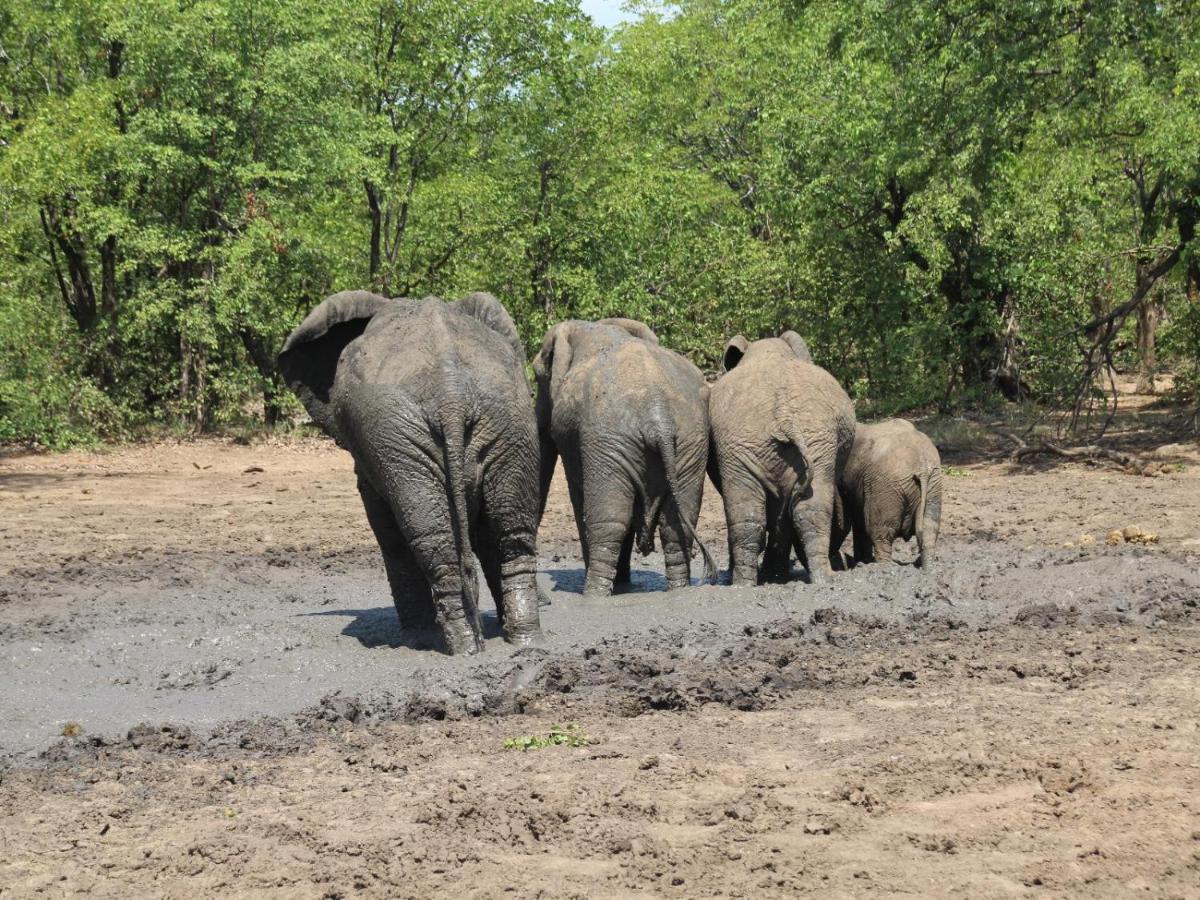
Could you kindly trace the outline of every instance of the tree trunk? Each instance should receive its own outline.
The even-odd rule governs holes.
[[[1140,394],[1152,394],[1156,393],[1155,376],[1157,367],[1156,354],[1156,331],[1160,313],[1158,298],[1152,300],[1148,298],[1137,307],[1137,324],[1136,341],[1138,357],[1138,375],[1135,391]]]
[[[544,161],[539,164],[539,199],[535,208],[532,222],[534,234],[531,244],[527,249],[526,254],[530,264],[530,284],[534,308],[541,308],[548,322],[552,320],[554,309],[554,297],[552,280],[549,275],[550,261],[550,240],[548,236],[538,233],[550,208],[549,196],[553,173],[552,164],[548,161]]]
[[[364,186],[367,195],[371,225],[369,253],[369,278],[372,285],[376,285],[381,262],[382,213],[378,191],[369,179],[364,179]]]
[[[238,334],[251,360],[262,378],[263,388],[264,423],[269,426],[275,426],[282,418],[282,406],[279,400],[282,390],[282,386],[277,368],[275,355],[270,352],[261,337],[247,328],[242,328]]]

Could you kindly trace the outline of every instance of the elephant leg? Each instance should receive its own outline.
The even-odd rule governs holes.
[[[480,516],[481,545],[477,549],[507,642],[523,646],[540,638],[539,593],[536,581],[537,567],[536,538],[539,516],[537,484],[528,477],[528,473],[536,471],[536,447],[517,447],[507,465],[494,465],[485,470],[482,486],[483,501]]]
[[[584,474],[584,532],[586,536],[586,563],[585,596],[607,596],[612,593],[619,557],[627,535],[631,532],[635,492],[633,487],[622,473],[592,465]]]
[[[691,582],[689,551],[686,532],[683,526],[682,516],[687,514],[680,511],[674,503],[667,501],[663,506],[659,526],[659,534],[664,556],[665,572],[667,581],[666,590],[672,590],[689,586]]]
[[[894,542],[898,532],[895,512],[888,512],[879,502],[866,503],[864,514],[864,537],[869,546],[872,560],[878,562],[892,562]]]
[[[724,501],[729,547],[731,583],[736,586],[752,586],[758,584],[758,569],[759,557],[762,553],[766,530],[766,493],[761,484],[750,475],[734,479],[727,472],[723,472]]]
[[[588,560],[587,531],[585,527],[584,510],[584,504],[585,498],[584,491],[582,467],[577,455],[565,451],[562,455],[563,466],[567,478],[569,498],[571,502],[579,538],[581,555],[586,569]]]
[[[690,558],[693,550],[685,523],[695,532],[702,503],[704,472],[692,470],[687,477],[677,478],[681,496],[662,500],[659,532],[664,554],[665,570],[668,590],[691,586]]]
[[[850,530],[849,515],[846,505],[840,492],[835,492],[834,502],[835,504],[832,528],[830,552],[830,561],[832,568],[836,571],[844,571],[847,567],[846,559],[843,550],[843,545]]]
[[[924,568],[933,568],[933,554],[940,530],[941,508],[940,483],[936,492],[931,492],[926,504],[921,531],[917,535],[919,550],[918,565]]]
[[[878,533],[872,537],[872,551],[875,561],[882,562],[888,562],[892,561],[894,537],[888,533]]]
[[[435,611],[428,582],[409,549],[387,502],[360,472],[358,476],[358,487],[367,517],[380,548],[393,600],[403,630],[431,629],[436,623]]]
[[[835,488],[831,479],[818,479],[813,481],[811,497],[795,500],[792,509],[792,520],[804,549],[805,562],[812,584],[824,583],[832,573],[830,562],[831,533],[833,520]]]
[[[493,525],[491,529],[500,535],[497,550],[492,557],[499,563],[489,582],[495,581],[496,587],[492,588],[505,639],[509,643],[523,645],[531,643],[540,638],[539,597],[536,582],[537,563],[533,524],[529,522],[524,528],[517,524],[501,528]]]
[[[388,504],[416,564],[427,579],[438,626],[441,631],[447,652],[454,654],[473,654],[483,649],[476,610],[469,610],[464,600],[464,577],[476,579],[476,573],[470,569],[464,572],[450,524],[451,515],[442,472],[431,465],[427,470],[410,472],[404,484],[405,497],[388,493]]]

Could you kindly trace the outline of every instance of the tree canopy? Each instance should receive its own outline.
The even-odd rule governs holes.
[[[635,21],[609,32],[596,28],[572,0],[101,0],[10,0],[0,8],[0,437],[58,445],[158,424],[200,430],[279,417],[293,407],[277,375],[274,358],[286,334],[324,294],[361,286],[404,297],[491,290],[507,305],[531,349],[553,321],[618,314],[643,319],[670,345],[711,369],[729,335],[796,330],[859,401],[881,411],[968,405],[996,396],[1082,403],[1113,365],[1138,371],[1145,388],[1168,366],[1184,392],[1200,382],[1200,7],[1188,0],[1043,0],[1019,4],[964,0],[696,0],[640,7]]]

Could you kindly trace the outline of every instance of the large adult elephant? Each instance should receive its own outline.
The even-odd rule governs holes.
[[[932,441],[910,422],[896,419],[872,424],[858,424],[854,446],[839,482],[842,513],[835,517],[834,546],[840,546],[848,532],[852,532],[856,564],[891,560],[894,539],[916,538],[918,545],[917,566],[930,567],[940,528],[942,500],[942,473],[939,453]]]
[[[708,449],[707,389],[700,371],[684,357],[660,346],[654,333],[642,323],[628,319],[609,319],[598,322],[566,321],[549,330],[533,366],[538,384],[537,418],[542,447],[541,501],[543,509],[558,455],[562,457],[586,566],[585,595],[607,595],[630,578],[630,559],[635,539],[642,553],[652,550],[655,530],[660,533],[665,559],[668,590],[690,584],[690,551],[697,544],[705,560],[705,580],[716,574],[710,553],[696,535]]]
[[[740,334],[729,340],[722,359],[724,373],[711,388],[709,402],[713,458],[708,469],[724,500],[729,543],[731,578],[735,585],[755,585],[760,577],[759,558],[766,546],[762,577],[780,577],[788,571],[791,549],[794,544],[814,583],[824,580],[831,569],[831,535],[838,479],[851,450],[855,431],[854,405],[834,377],[813,363],[803,339],[790,330],[779,337],[750,342]]]
[[[476,293],[458,301],[389,299],[366,291],[335,293],[317,306],[289,337],[279,358],[280,369],[317,424],[353,455],[359,488],[367,517],[381,549],[394,602],[404,629],[439,627],[448,652],[470,654],[482,649],[476,559],[493,596],[507,641],[526,644],[539,635],[535,539],[538,514],[538,443],[522,346],[510,316],[492,295]]]

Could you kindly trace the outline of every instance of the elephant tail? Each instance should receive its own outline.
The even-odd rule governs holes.
[[[914,476],[919,488],[919,496],[915,514],[915,531],[918,544],[918,565],[924,567],[933,548],[927,546],[926,540],[925,519],[926,508],[929,498],[929,484],[934,472],[933,468],[926,468]]]
[[[777,418],[771,437],[783,444],[793,446],[799,454],[802,461],[803,472],[797,472],[797,479],[781,509],[780,517],[790,515],[795,499],[808,491],[813,481],[813,472],[811,458],[806,443],[795,422],[790,416],[784,415]]]
[[[479,594],[474,552],[470,542],[469,509],[467,501],[464,428],[461,416],[445,416],[442,421],[443,443],[443,453],[447,482],[451,524],[458,556],[465,612],[469,623],[475,635],[476,645],[480,647],[482,628],[479,611]]]
[[[696,533],[692,524],[684,513],[680,501],[681,493],[677,475],[674,438],[675,428],[666,426],[670,420],[668,412],[655,417],[655,426],[653,430],[653,442],[657,447],[661,459],[668,488],[680,519],[681,525],[689,541],[699,548],[704,561],[704,572],[702,583],[715,582],[717,570],[714,560],[709,550]]]

